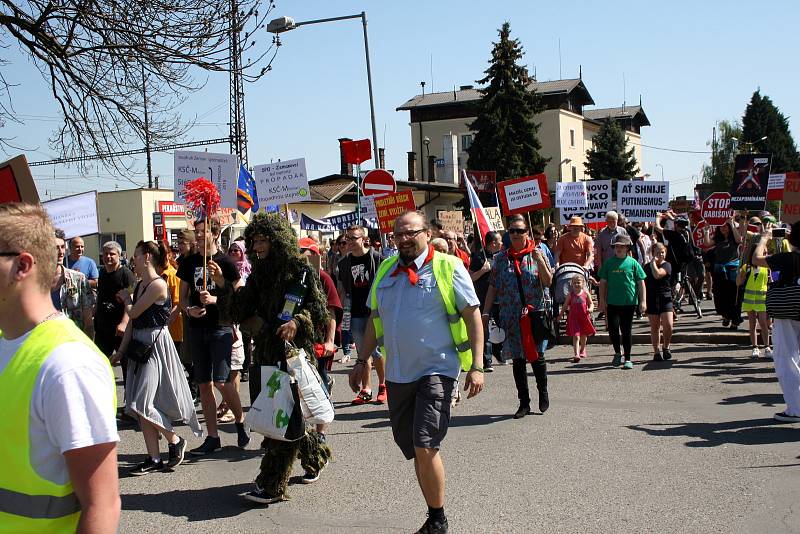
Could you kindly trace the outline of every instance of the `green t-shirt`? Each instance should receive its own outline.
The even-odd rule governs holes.
[[[607,290],[606,303],[617,306],[634,305],[638,304],[636,282],[645,279],[645,273],[640,264],[629,255],[622,259],[612,255],[602,266],[599,273],[600,279],[607,280]]]

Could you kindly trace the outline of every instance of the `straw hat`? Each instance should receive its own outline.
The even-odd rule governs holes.
[[[571,217],[568,226],[577,226],[584,227],[584,225],[581,217],[576,215]]]

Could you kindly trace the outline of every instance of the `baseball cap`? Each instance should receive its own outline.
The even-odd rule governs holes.
[[[298,246],[301,251],[306,249],[317,255],[320,254],[318,245],[313,239],[308,237],[298,239]]]

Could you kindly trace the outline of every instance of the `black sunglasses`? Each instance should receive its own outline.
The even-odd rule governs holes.
[[[0,252],[0,257],[15,257],[20,255],[22,253],[16,252]]]
[[[525,234],[529,231],[528,230],[524,228],[511,228],[507,231],[511,234]]]

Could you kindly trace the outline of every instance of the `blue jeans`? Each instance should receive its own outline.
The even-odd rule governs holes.
[[[351,333],[354,343],[356,344],[356,348],[359,358],[366,359],[369,355],[363,355],[361,350],[365,333],[369,319],[369,317],[351,317]],[[376,348],[372,355],[374,357],[381,357],[380,351]]]

